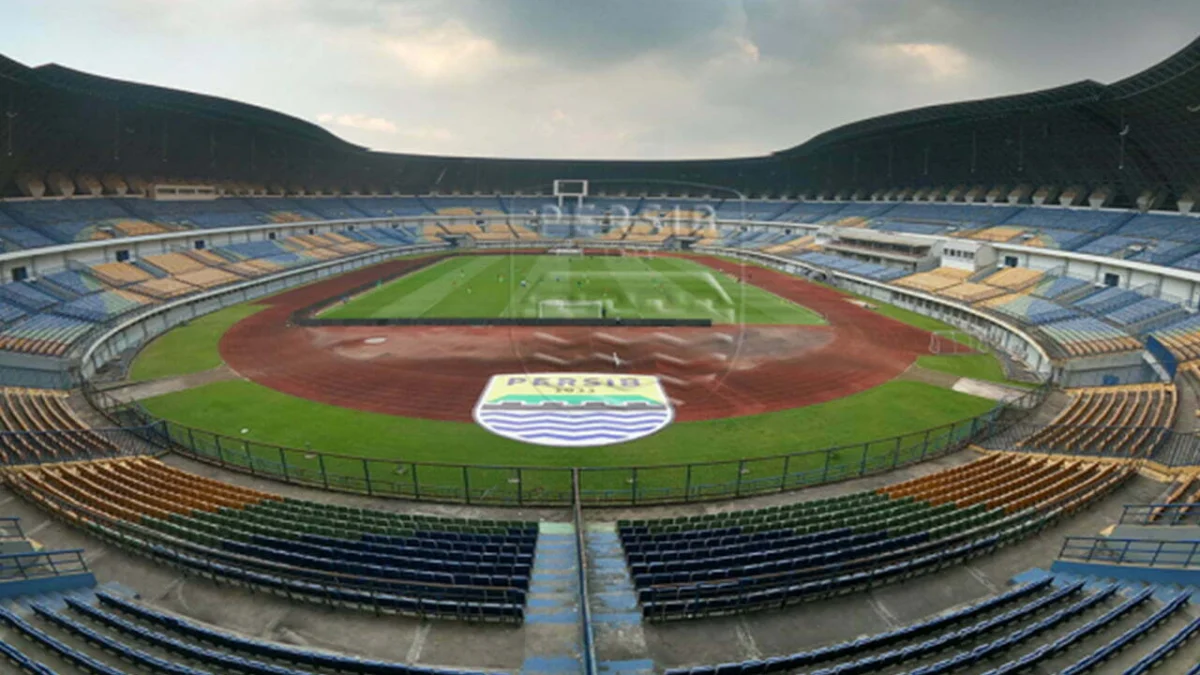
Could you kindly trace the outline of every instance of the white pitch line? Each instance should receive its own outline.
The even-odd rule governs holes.
[[[702,276],[710,286],[714,288],[721,297],[724,302],[730,305],[733,305],[733,300],[712,274],[713,273],[705,272]]]
[[[573,344],[569,340],[552,334],[541,332],[535,332],[533,335],[534,338],[561,345],[568,345]]]
[[[650,338],[655,338],[665,342],[674,343],[672,344],[681,345],[686,344],[687,341],[679,336],[668,333],[661,332],[658,332],[651,334]]]
[[[593,334],[594,339],[611,344],[621,345],[626,346],[630,344],[630,340],[606,333],[602,332],[598,332]]]
[[[557,365],[566,365],[569,363],[567,360],[557,357],[539,352],[536,352],[530,355],[531,359],[553,363]]]
[[[674,386],[686,388],[691,386],[693,382],[668,375],[662,374],[658,375],[658,379],[666,383]]]

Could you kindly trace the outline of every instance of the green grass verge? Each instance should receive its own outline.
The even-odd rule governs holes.
[[[239,321],[263,309],[262,305],[247,303],[226,308],[198,318],[172,330],[154,340],[144,347],[132,364],[129,380],[139,382],[199,372],[216,368],[222,364],[218,348],[220,337]]]
[[[718,324],[738,323],[808,325],[824,323],[818,314],[757,287],[745,284],[690,260],[678,258],[648,258],[601,256],[583,258],[540,255],[465,256],[453,258],[380,286],[323,313],[324,318],[600,318],[602,304],[609,318],[709,319]]]
[[[243,452],[243,447],[267,461],[278,461],[278,451],[266,445],[277,444],[303,450],[291,456],[288,463],[314,469],[312,456],[305,456],[306,449],[378,460],[513,466],[569,467],[573,466],[610,467],[683,464],[701,462],[731,462],[693,470],[693,480],[717,483],[736,479],[736,460],[766,457],[862,443],[920,431],[982,414],[993,408],[994,402],[917,382],[896,381],[831,402],[763,415],[676,424],[648,438],[611,447],[575,449],[526,445],[491,434],[474,424],[413,419],[341,408],[287,395],[247,381],[224,381],[143,401],[146,408],[158,417],[239,439],[222,443],[226,451]],[[685,468],[642,470],[641,487],[682,485]],[[588,475],[595,489],[621,489],[628,473],[596,471]],[[424,481],[453,484],[461,481],[458,469],[421,469]],[[361,476],[363,460],[326,460],[326,471]],[[751,465],[757,475],[777,475],[784,469],[783,460],[767,459]],[[824,456],[807,456],[788,465],[791,472],[825,463]],[[892,440],[866,447],[867,456],[888,455],[898,447]],[[864,450],[861,445],[833,457],[856,465]],[[369,469],[394,480],[394,466],[380,462]],[[178,441],[212,448],[212,440],[194,436]],[[538,478],[525,477],[525,488],[538,485]],[[543,479],[547,482],[562,480],[561,472]],[[503,481],[502,476],[476,479]],[[919,434],[909,441],[918,442],[924,437]]]
[[[960,355],[921,356],[917,360],[917,365],[929,369],[952,374],[963,377],[1028,388],[1039,386],[1034,383],[1013,381],[1007,378],[1003,368],[996,357],[990,354],[962,354]]]

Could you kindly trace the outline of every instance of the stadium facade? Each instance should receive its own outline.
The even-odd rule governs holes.
[[[314,124],[273,111],[220,98],[100,77],[52,64],[31,68],[0,55],[0,196],[28,195],[46,181],[49,194],[63,194],[78,175],[133,175],[226,184],[232,193],[248,190],[245,183],[260,184],[271,194],[534,194],[547,191],[555,178],[586,178],[607,194],[691,196],[736,191],[751,197],[949,201],[1006,200],[1082,203],[1091,198],[1114,207],[1173,208],[1182,201],[1189,210],[1200,176],[1200,38],[1167,59],[1139,73],[1107,85],[1088,80],[1031,93],[917,109],[864,120],[827,131],[795,147],[758,157],[694,161],[535,160],[432,156],[376,152],[348,143]]]

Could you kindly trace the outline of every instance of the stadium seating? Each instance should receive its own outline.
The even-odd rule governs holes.
[[[61,356],[67,353],[73,344],[94,328],[95,324],[90,321],[71,318],[54,314],[42,314],[33,316],[0,330],[0,350],[23,352],[43,356]]]
[[[1098,387],[1070,390],[1071,402],[1049,425],[1018,444],[1022,447],[1052,452],[1065,451],[1103,456],[1126,457],[1147,457],[1174,423],[1178,394],[1174,384],[1143,384],[1107,387]]]
[[[385,513],[292,500],[207,479],[172,468],[154,459],[134,458],[23,468],[9,477],[14,488],[52,512],[92,527],[147,555],[191,571],[318,601],[336,600],[400,613],[479,620],[521,621],[537,532],[534,524],[514,521],[475,521]]]
[[[930,271],[917,273],[893,281],[894,285],[930,293],[934,293],[962,283],[971,275],[971,271],[956,268],[940,267]]]
[[[937,290],[937,294],[951,299],[970,304],[990,299],[1005,294],[1005,290],[988,284],[965,282]]]
[[[1129,330],[1139,332],[1153,325],[1161,325],[1185,314],[1184,310],[1180,305],[1158,298],[1142,298],[1136,302],[1105,314],[1107,320]]]
[[[1200,315],[1192,315],[1165,326],[1152,330],[1151,335],[1158,340],[1181,361],[1187,361],[1200,358]]]
[[[1075,277],[1047,277],[1037,284],[1031,292],[1034,296],[1050,300],[1064,300],[1068,298],[1076,297],[1087,289],[1091,288],[1091,283]]]
[[[1119,309],[1136,303],[1144,299],[1143,296],[1131,290],[1114,287],[1107,287],[1073,302],[1072,306],[1096,315],[1106,315]]]
[[[1039,528],[1052,514],[1077,508],[1127,478],[1130,469],[1125,466],[996,454],[961,467],[869,492],[766,509],[652,521],[620,521],[618,528],[645,617],[656,620],[740,612],[782,606],[931,571],[984,552]]]
[[[1200,631],[1200,619],[1182,619],[1179,629],[1167,632],[1162,625],[1182,614],[1193,593],[1161,588],[1162,601],[1156,600],[1156,587],[1124,591],[1115,583],[1089,584],[1084,580],[1046,576],[971,604],[884,632],[793,654],[743,662],[669,669],[665,675],[756,675],[797,671],[826,674],[851,675],[881,672],[905,672],[924,675],[950,673],[970,667],[976,673],[993,664],[987,675],[1030,671],[1055,660],[1067,660],[1060,673],[1085,673],[1138,640],[1152,635],[1163,640],[1126,672],[1141,673],[1162,662],[1187,667],[1186,657],[1173,657],[1171,653]],[[1093,650],[1077,648],[1099,643]],[[1113,636],[1116,626],[1123,631]]]
[[[1038,330],[1067,357],[1082,357],[1129,351],[1136,351],[1142,349],[1142,344],[1123,330],[1117,328],[1110,324],[1091,317],[1079,317],[1041,325]]]
[[[858,262],[844,257],[816,252],[807,252],[791,256],[797,260],[819,266],[862,276],[872,279],[885,282],[894,280],[909,275],[904,270],[875,264]]]
[[[123,452],[116,444],[98,432],[92,430],[79,419],[65,402],[68,394],[62,391],[14,388],[4,388],[0,393],[0,424],[6,431],[34,433],[13,433],[0,436],[0,464],[11,465],[75,460],[118,455]]]
[[[1019,292],[1039,284],[1043,277],[1043,273],[1031,269],[1015,267],[1005,267],[982,279],[981,283],[991,286],[1004,289],[1011,292]]]
[[[90,571],[83,550],[49,550],[26,538],[18,519],[0,517],[0,539],[7,552],[0,556],[0,597],[14,599],[0,608],[0,670],[11,673],[8,664],[33,675],[66,675],[77,672],[104,675],[123,675],[131,665],[149,672],[177,675],[204,675],[211,671],[281,675],[301,675],[328,671],[383,675],[485,675],[476,671],[444,669],[364,658],[327,650],[267,641],[220,629],[139,602],[127,587],[109,583],[97,588],[97,577]]]

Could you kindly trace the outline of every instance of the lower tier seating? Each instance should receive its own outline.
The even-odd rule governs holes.
[[[929,572],[983,553],[1033,532],[1060,513],[1072,511],[1111,489],[1131,474],[1126,465],[998,453],[964,466],[868,492],[768,509],[663,521],[619,521],[618,528],[644,615],[651,620],[676,619],[778,607]]]
[[[1123,589],[1116,584],[1089,584],[1085,581],[1048,576],[985,599],[886,632],[784,656],[733,663],[668,669],[665,675],[757,675],[795,671],[826,674],[853,675],[882,672],[930,675],[960,671],[996,675],[1028,671],[1078,674],[1089,671],[1140,639],[1144,656],[1124,672],[1141,674],[1160,664],[1178,668],[1181,673],[1200,652],[1200,644],[1186,644],[1200,633],[1200,618],[1187,614],[1193,592],[1162,588]]]
[[[318,601],[334,600],[347,604],[404,613],[481,620],[521,621],[537,534],[536,525],[518,521],[459,520],[360,510],[293,500],[230,485],[174,469],[155,459],[133,457],[15,470],[6,477],[15,490],[54,513],[148,556],[198,574],[256,586]]]
[[[1174,423],[1178,396],[1176,386],[1172,384],[1142,384],[1069,390],[1072,397],[1070,404],[1046,427],[1019,443],[1023,447],[1051,452],[1068,451],[1115,457],[1146,457],[1157,447]]]
[[[123,454],[122,450],[109,438],[87,427],[66,404],[67,391],[11,388],[0,389],[0,428],[14,433],[0,434],[0,465],[11,465],[75,460]]]

